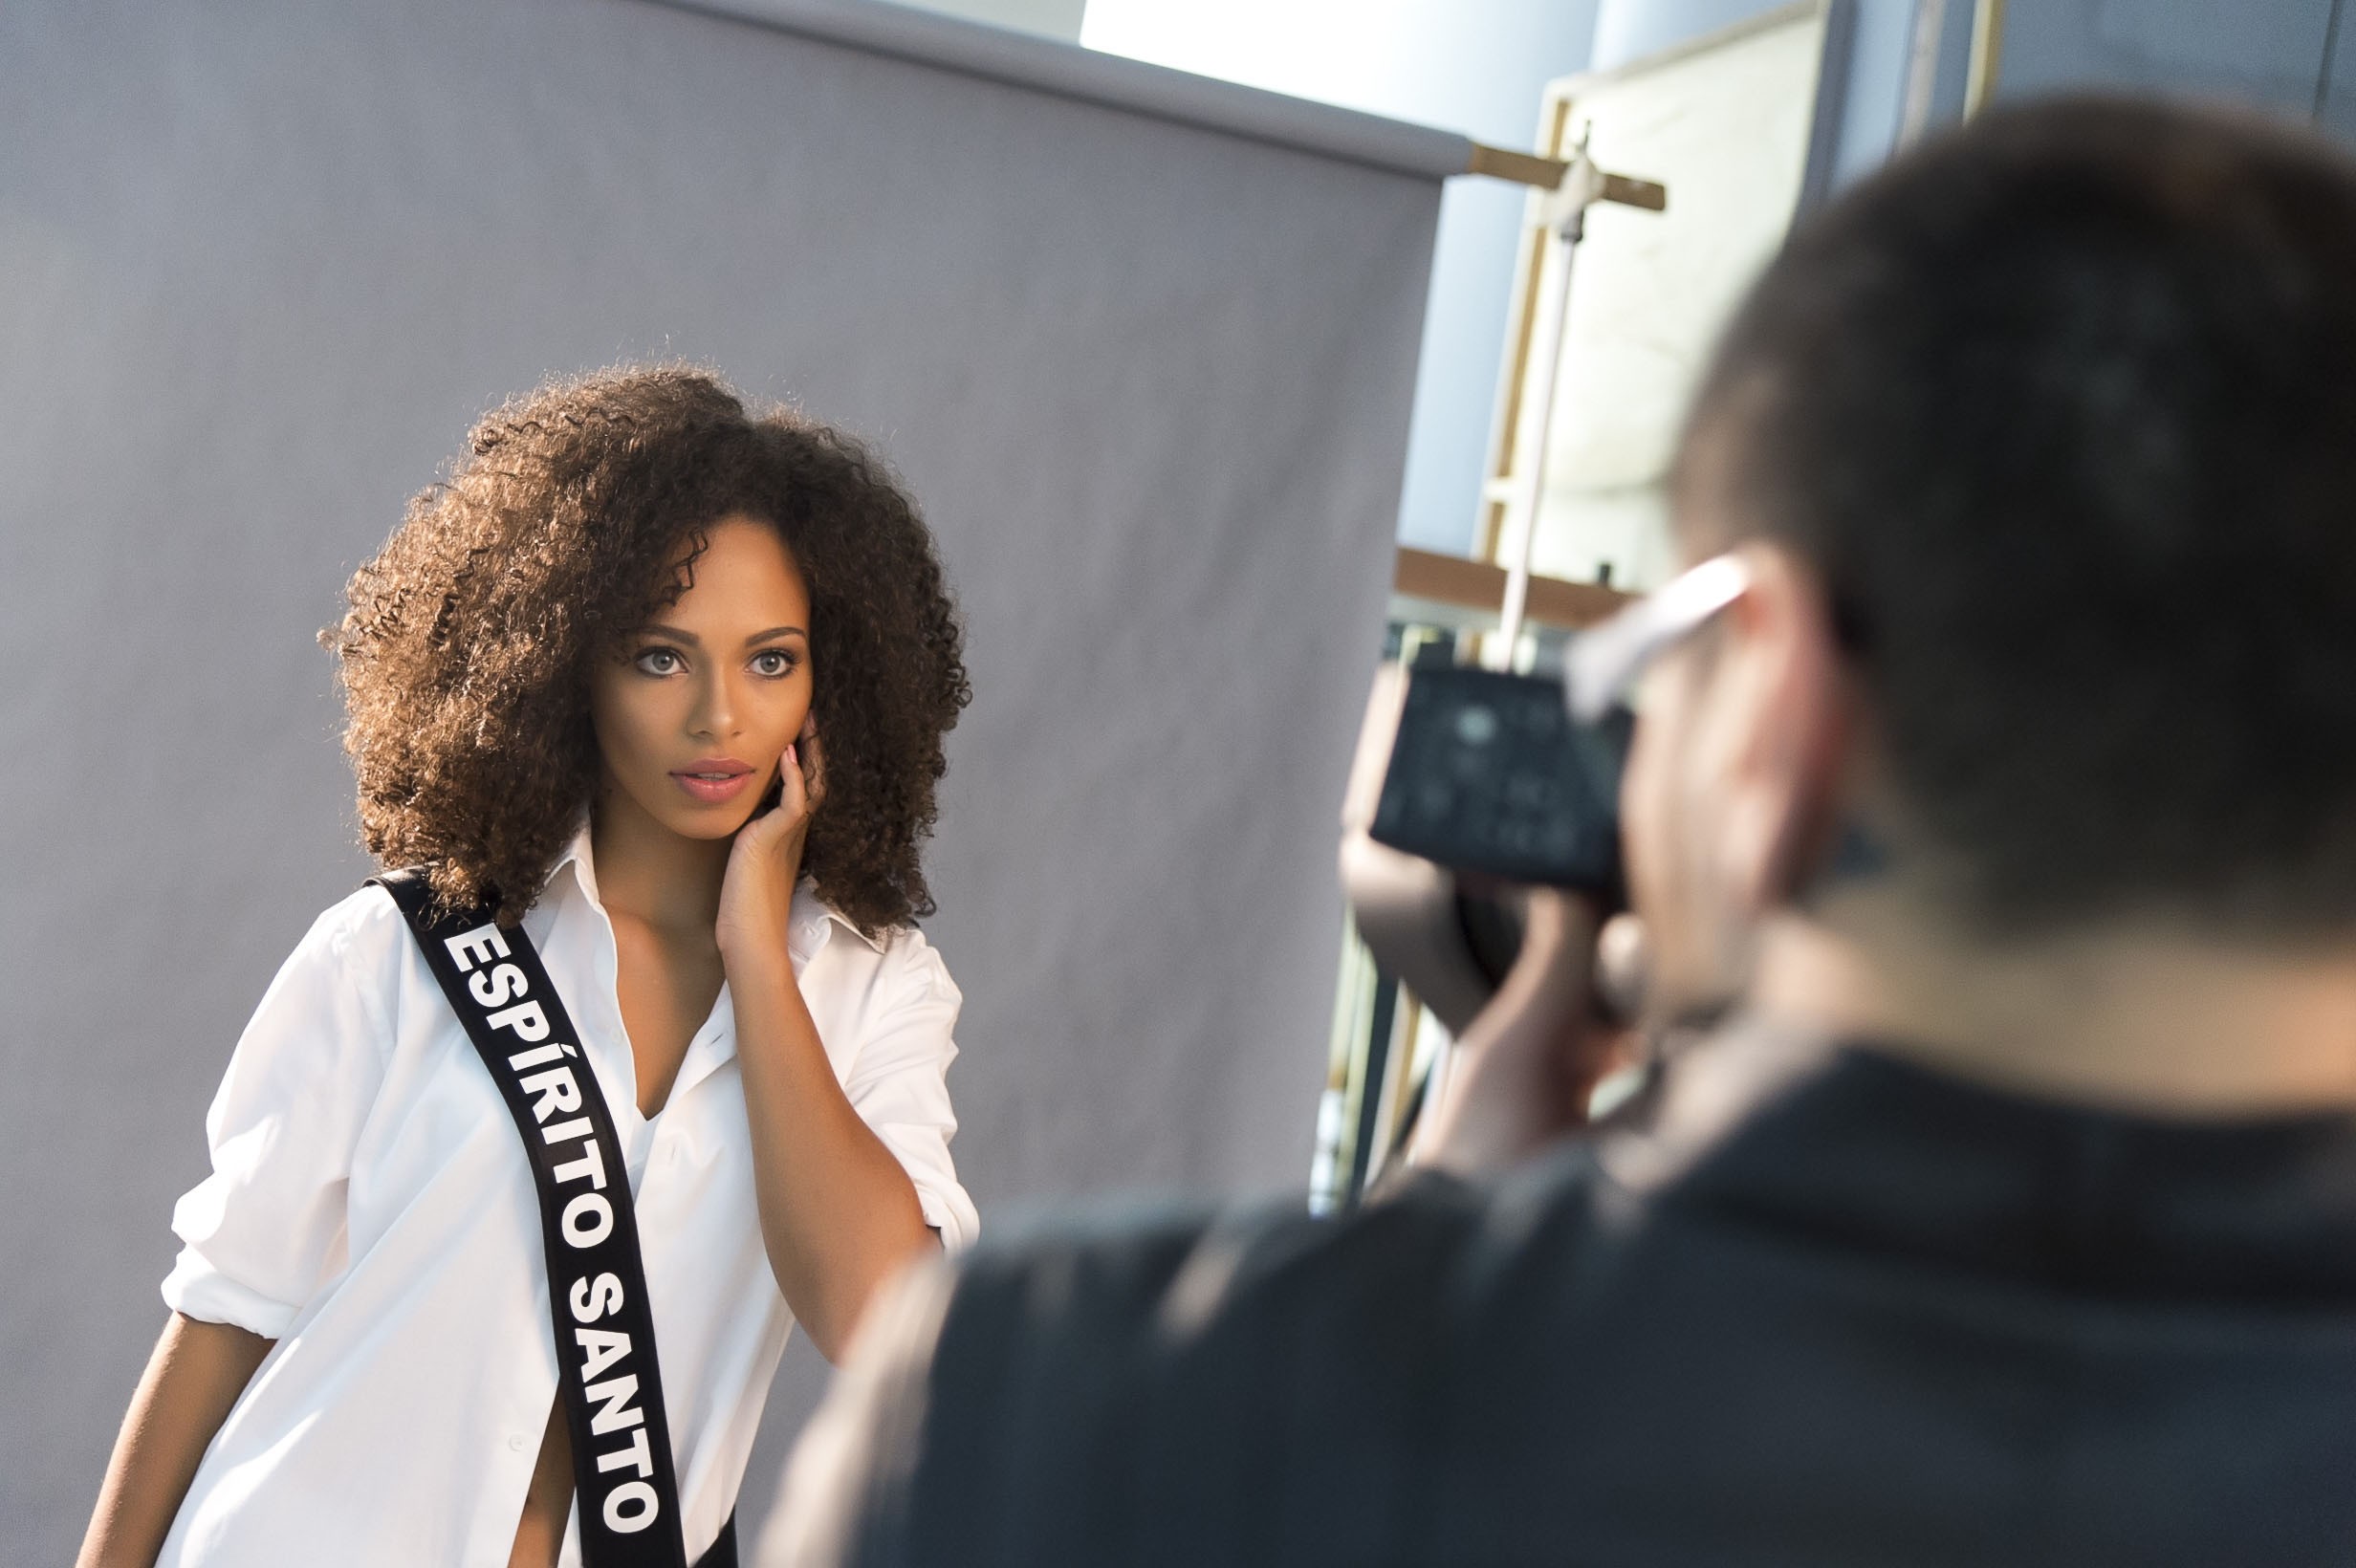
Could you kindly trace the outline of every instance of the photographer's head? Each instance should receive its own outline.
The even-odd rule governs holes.
[[[1961,1034],[2050,1015],[2067,972],[2099,989],[2190,962],[2231,975],[2342,963],[2356,947],[2356,165],[2323,141],[2251,119],[2091,100],[1995,114],[1864,184],[1799,229],[1733,323],[1695,403],[1677,481],[1677,525],[1689,558],[1740,551],[1752,582],[1723,617],[1665,658],[1650,681],[1626,804],[1632,878],[1655,934],[1659,984],[1682,1003],[1725,991],[1751,964],[1755,917],[1765,917],[1768,1000],[1798,966],[1818,988],[1861,953],[1872,974],[1840,983],[1862,1027]]]

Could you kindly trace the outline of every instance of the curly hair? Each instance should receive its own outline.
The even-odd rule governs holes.
[[[509,925],[532,906],[592,799],[600,769],[588,701],[593,664],[687,590],[710,524],[746,513],[778,530],[811,594],[814,713],[826,746],[827,795],[808,833],[804,862],[819,895],[869,936],[933,911],[919,851],[937,820],[936,786],[946,770],[943,738],[970,699],[958,621],[928,529],[883,462],[853,439],[780,407],[753,412],[716,377],[688,366],[613,369],[546,386],[482,418],[447,480],[417,494],[385,548],[350,579],[347,614],[320,639],[338,659],[364,844],[382,865],[425,864],[438,900],[454,908],[491,904]]]

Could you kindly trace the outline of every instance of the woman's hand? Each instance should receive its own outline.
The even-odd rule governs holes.
[[[846,1097],[788,959],[790,906],[811,821],[823,796],[823,768],[816,730],[808,724],[781,759],[782,791],[776,806],[739,829],[725,871],[716,931],[732,1001],[760,1226],[773,1274],[787,1304],[823,1356],[835,1361],[879,1283],[934,1242],[910,1176]]]
[[[779,760],[780,793],[776,806],[753,817],[735,836],[724,876],[715,931],[724,965],[761,955],[784,955],[794,892],[799,879],[809,825],[823,798],[823,763],[814,720],[806,721],[796,743],[789,744]]]

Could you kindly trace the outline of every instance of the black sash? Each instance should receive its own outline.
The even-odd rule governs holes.
[[[673,1458],[626,1167],[606,1105],[559,997],[524,929],[499,927],[483,909],[431,918],[429,886],[421,870],[411,868],[370,879],[387,890],[404,914],[440,986],[497,1085],[522,1136],[538,1193],[561,1395],[571,1442],[583,1562],[590,1568],[686,1568]],[[733,1568],[736,1558],[732,1518],[698,1568]]]

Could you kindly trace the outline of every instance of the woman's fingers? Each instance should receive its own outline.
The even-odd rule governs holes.
[[[805,723],[798,745],[806,782],[807,810],[814,815],[824,797],[824,763],[821,745],[813,721]]]
[[[797,741],[787,745],[777,760],[778,797],[774,808],[754,817],[742,831],[756,846],[769,847],[781,843],[805,827],[823,795],[822,760],[815,731],[806,724]]]
[[[787,821],[796,820],[807,812],[807,785],[795,743],[789,743],[779,760],[780,792],[777,814]]]

